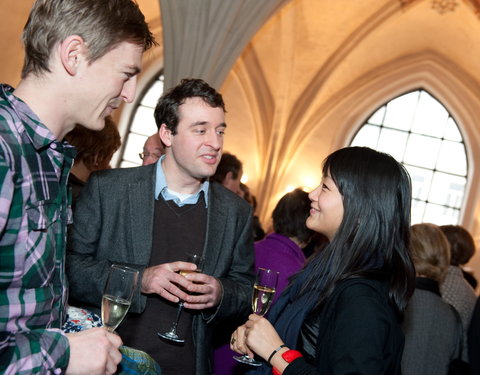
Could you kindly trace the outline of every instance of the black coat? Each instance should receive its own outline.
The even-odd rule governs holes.
[[[471,374],[476,375],[480,374],[480,297],[478,297],[472,316],[468,332],[468,348],[471,370]]]
[[[404,337],[393,309],[388,302],[388,284],[383,282],[364,279],[350,279],[340,283],[334,290],[321,311],[308,317],[304,324],[303,331],[306,325],[318,324],[318,334],[314,351],[316,356],[308,364],[305,358],[300,358],[292,362],[282,374],[287,375],[311,374],[332,375],[354,374],[359,375],[395,375],[400,374],[400,365],[404,342]],[[300,338],[298,350],[303,351],[303,345],[309,345]]]

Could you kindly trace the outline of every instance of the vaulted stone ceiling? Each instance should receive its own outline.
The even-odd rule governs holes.
[[[319,180],[321,161],[329,152],[348,143],[356,128],[369,114],[384,102],[408,90],[423,86],[447,104],[451,112],[455,110],[456,94],[469,97],[472,112],[479,103],[479,40],[480,21],[470,6],[460,1],[453,12],[439,13],[429,0],[416,1],[404,7],[399,1],[337,1],[299,0],[288,3],[261,28],[246,47],[221,88],[230,108],[231,123],[226,148],[242,157],[261,202],[269,201],[260,211],[265,220],[274,204],[287,187],[299,185],[310,186]],[[471,137],[468,145],[475,149],[479,139],[479,126],[465,115],[460,124],[465,135]],[[468,216],[470,221],[479,216],[471,212]],[[469,92],[452,92],[452,88]]]

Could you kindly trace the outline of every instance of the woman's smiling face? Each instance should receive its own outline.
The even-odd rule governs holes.
[[[312,202],[311,204],[310,215],[307,219],[306,224],[308,228],[324,235],[331,241],[338,229],[343,219],[344,211],[343,202],[343,198],[333,180],[328,173],[322,180],[320,185],[308,195]]]

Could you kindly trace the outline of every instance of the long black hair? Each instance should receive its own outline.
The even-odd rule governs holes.
[[[331,241],[309,264],[306,269],[305,281],[299,291],[300,296],[313,289],[318,291],[320,296],[316,307],[321,306],[339,282],[346,279],[358,277],[388,279],[390,286],[389,297],[392,305],[400,316],[403,312],[414,288],[415,270],[408,250],[410,234],[411,182],[406,169],[391,156],[365,147],[347,147],[334,152],[326,158],[323,164],[323,174],[331,176],[343,198],[344,215],[340,226]]]

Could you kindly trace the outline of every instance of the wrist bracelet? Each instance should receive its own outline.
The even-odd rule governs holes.
[[[303,356],[299,351],[293,350],[290,349],[282,354],[282,358],[288,363],[290,363],[296,359]],[[275,375],[280,375],[280,373],[274,366],[272,369],[272,374]]]
[[[280,350],[285,347],[287,347],[287,345],[283,344],[281,345],[274,350],[268,358],[267,363],[271,364],[270,363],[270,362],[274,355]]]

